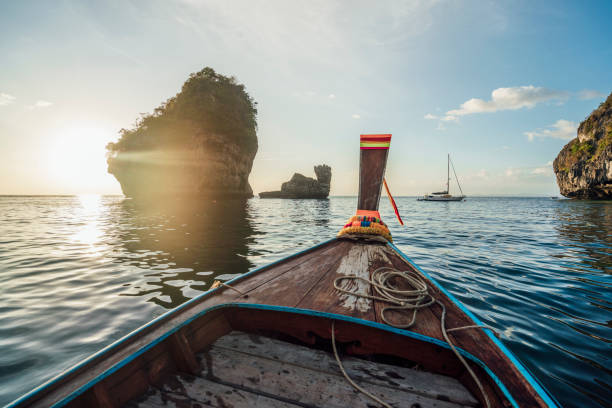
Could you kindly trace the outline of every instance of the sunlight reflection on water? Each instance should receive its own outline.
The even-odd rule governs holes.
[[[354,210],[355,198],[335,197],[329,200],[250,200],[245,203],[159,202],[147,205],[121,197],[88,195],[71,197],[0,197],[0,405],[8,402],[155,317],[208,289],[214,279],[228,279],[333,237]],[[609,346],[611,341],[612,203],[580,202],[544,199],[474,198],[462,203],[423,203],[407,197],[396,199],[407,225],[400,229],[386,203],[381,203],[383,218],[389,223],[397,245],[412,259],[429,272],[487,324],[497,328],[506,344],[566,407],[604,406],[612,399]]]

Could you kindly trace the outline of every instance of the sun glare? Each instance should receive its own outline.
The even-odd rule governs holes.
[[[84,223],[73,236],[73,241],[92,247],[92,253],[96,252],[94,248],[96,243],[98,242],[103,234],[103,232],[100,227],[100,215],[102,208],[101,196],[93,194],[83,194],[78,196],[80,206],[74,215]]]
[[[94,124],[77,124],[58,130],[50,139],[52,144],[48,150],[48,159],[46,165],[47,177],[56,190],[65,193],[79,194],[86,193],[104,193],[116,190],[116,182],[112,176],[107,173],[106,168],[105,145],[114,138],[114,132]]]

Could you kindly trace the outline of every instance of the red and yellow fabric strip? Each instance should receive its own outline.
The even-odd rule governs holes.
[[[391,134],[368,134],[364,135],[360,135],[360,149],[388,149],[390,145],[391,138]]]
[[[372,210],[357,210],[356,212],[356,216],[365,216],[374,217],[380,219],[381,217],[378,211]]]

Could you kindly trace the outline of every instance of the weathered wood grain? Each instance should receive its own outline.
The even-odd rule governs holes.
[[[209,380],[245,389],[276,396],[296,403],[320,407],[366,407],[376,404],[366,396],[357,392],[341,375],[313,369],[294,364],[220,348],[213,347],[200,358],[203,370],[200,376]],[[410,406],[417,404],[424,408],[436,407],[441,408],[451,408],[460,406],[455,403],[429,398],[394,387],[367,382],[362,385],[372,393],[388,403],[397,406]],[[197,384],[200,379],[196,378],[191,381],[191,385]]]
[[[438,375],[409,368],[380,363],[344,356],[342,360],[343,365],[349,376],[360,384],[365,383],[374,384],[417,394],[434,399],[439,399],[466,405],[476,405],[477,402],[467,389],[455,379],[447,376]],[[342,375],[335,358],[331,353],[261,336],[256,336],[239,332],[233,332],[218,339],[213,345],[213,349],[256,356],[286,363],[338,376]]]
[[[349,245],[349,249],[336,268],[332,268],[312,289],[307,297],[298,303],[297,307],[324,311],[330,313],[336,313],[371,320],[375,320],[374,309],[371,300],[357,297],[338,291],[334,286],[334,282],[337,278],[349,275],[356,275],[369,279],[369,265],[371,261],[382,253],[376,248],[382,244],[370,244],[356,243],[349,241],[341,241]],[[338,285],[346,290],[364,294],[372,294],[368,284],[354,280],[342,280]]]
[[[324,256],[306,256],[301,263],[293,267],[289,273],[280,274],[272,279],[268,280],[266,284],[258,287],[248,292],[249,298],[251,302],[257,302],[275,305],[290,306],[295,306],[305,297],[310,296],[311,289],[324,277],[328,275],[331,269],[336,267],[340,261],[346,258],[346,255],[351,246],[348,242],[338,242],[329,253]]]
[[[376,211],[378,208],[382,185],[387,159],[388,149],[375,149],[373,150],[360,150],[360,167],[359,190],[358,203],[357,208],[363,210],[369,210]]]
[[[169,384],[165,385],[162,390],[155,388],[150,389],[147,393],[137,400],[131,402],[125,407],[130,408],[199,408],[203,406],[209,407],[230,408],[295,408],[300,406],[252,392],[200,378],[186,377],[178,377]]]
[[[177,368],[180,371],[192,374],[199,373],[200,367],[190,344],[186,338],[183,330],[179,330],[169,338],[170,353],[173,358]]]
[[[92,396],[92,406],[99,408],[115,408],[116,406],[111,398],[104,382],[100,382],[93,387]]]
[[[247,293],[261,287],[267,286],[270,282],[286,273],[296,273],[295,268],[303,263],[318,259],[320,260],[329,255],[334,253],[343,242],[337,241],[333,241],[319,248],[312,250],[267,269],[246,279],[240,281],[233,285],[242,292]],[[236,299],[242,297],[234,292],[233,294]],[[224,289],[227,292],[232,290]]]

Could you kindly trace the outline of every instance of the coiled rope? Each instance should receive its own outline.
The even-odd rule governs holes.
[[[427,283],[414,271],[401,271],[388,267],[382,267],[375,270],[371,276],[371,280],[355,275],[348,275],[336,278],[333,283],[336,290],[357,297],[378,300],[393,305],[383,307],[380,313],[382,320],[387,324],[397,328],[406,329],[412,326],[416,321],[418,310],[428,307],[435,303],[441,307],[442,311],[440,320],[442,336],[469,373],[481,392],[487,408],[491,407],[489,399],[480,380],[449,338],[448,333],[454,331],[477,328],[491,328],[487,326],[473,325],[447,329],[445,324],[446,312],[446,306],[430,294]],[[335,339],[335,321],[332,321],[332,346],[336,360],[343,375],[353,387],[386,408],[392,407],[357,385],[348,375],[343,367],[336,348]],[[378,295],[361,294],[349,291],[339,286],[339,282],[345,280],[356,280],[365,282],[372,286]],[[412,319],[406,324],[399,324],[389,321],[384,314],[389,310],[400,310],[412,311]],[[411,289],[397,289],[399,279],[403,280]],[[393,278],[397,281],[395,285],[391,282]]]

